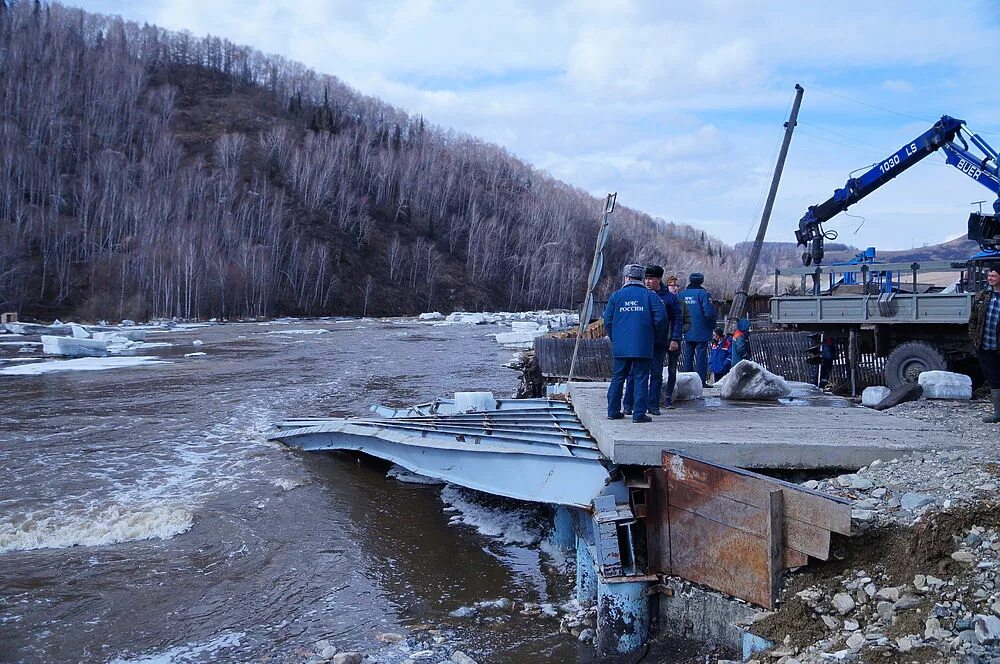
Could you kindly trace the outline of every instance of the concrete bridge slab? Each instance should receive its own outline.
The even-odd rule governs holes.
[[[798,383],[791,397],[777,402],[732,402],[720,400],[713,388],[706,389],[702,399],[679,403],[648,423],[636,424],[627,419],[607,420],[607,382],[574,382],[568,385],[573,407],[583,424],[597,441],[602,453],[619,464],[654,466],[660,465],[662,450],[667,449],[693,455],[707,461],[745,468],[784,469],[856,469],[878,459],[887,460],[926,450],[955,449],[973,446],[930,423],[854,406],[848,400],[831,396]]]

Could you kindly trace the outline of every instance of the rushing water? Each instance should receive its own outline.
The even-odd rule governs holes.
[[[405,484],[386,477],[386,464],[349,454],[298,452],[265,440],[269,424],[287,417],[361,415],[375,402],[409,406],[460,390],[486,390],[508,396],[516,375],[500,365],[511,357],[487,336],[502,329],[488,326],[435,326],[409,321],[340,320],[200,327],[150,334],[148,340],[174,344],[143,352],[167,363],[97,371],[0,376],[0,661],[77,662],[310,661],[318,641],[365,652],[373,661],[400,662],[405,652],[374,638],[385,631],[406,634],[413,650],[430,644],[428,662],[441,661],[457,647],[483,662],[589,661],[591,649],[558,632],[558,619],[547,615],[452,618],[450,611],[492,598],[558,604],[572,598],[567,578],[540,572],[549,557],[544,543],[545,511],[513,501],[492,501],[462,489]],[[15,365],[18,347],[0,345],[1,370]]]

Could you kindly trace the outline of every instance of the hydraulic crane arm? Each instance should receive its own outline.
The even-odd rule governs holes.
[[[811,251],[803,255],[803,262],[807,265],[812,262],[821,263],[823,256],[823,236],[820,225],[871,193],[930,154],[952,141],[965,123],[961,120],[945,115],[929,129],[911,142],[874,166],[858,178],[850,178],[843,188],[836,189],[832,197],[823,203],[810,207],[799,223],[799,228],[795,233],[797,244],[804,246],[812,242]]]

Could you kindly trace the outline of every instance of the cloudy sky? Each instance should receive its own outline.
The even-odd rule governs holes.
[[[694,224],[732,244],[753,236],[796,83],[804,85],[805,95],[767,239],[788,240],[807,206],[824,201],[854,170],[867,168],[911,141],[945,113],[963,119],[989,142],[1000,148],[1000,74],[995,55],[1000,49],[1000,3],[990,0],[835,2],[708,0],[693,3],[629,0],[505,0],[501,2],[431,0],[66,0],[66,4],[199,35],[212,34],[298,61],[433,122],[492,141],[556,177],[600,196],[617,190],[620,202],[667,220]],[[898,250],[963,235],[971,202],[994,198],[990,192],[933,155],[858,204],[829,224],[850,244]]]

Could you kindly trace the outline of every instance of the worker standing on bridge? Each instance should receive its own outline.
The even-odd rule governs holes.
[[[663,382],[663,371],[665,359],[668,353],[678,351],[681,338],[683,321],[679,299],[662,282],[664,271],[662,267],[657,265],[646,265],[644,283],[646,288],[655,293],[663,303],[667,317],[667,324],[664,332],[655,339],[650,366],[647,414],[659,415]],[[634,383],[629,377],[625,383],[624,403],[624,415],[631,415],[634,403]],[[672,386],[665,403],[668,408],[672,406]],[[675,362],[673,371],[677,371]]]
[[[666,398],[663,404],[668,408],[672,407],[672,398],[676,384],[677,368],[681,351],[679,346],[673,350],[668,350],[667,357],[667,371]],[[667,288],[677,299],[680,306],[681,316],[681,329],[680,338],[690,330],[691,324],[691,317],[685,301],[678,296],[681,290],[678,277],[670,274],[666,281]]]
[[[721,327],[717,327],[714,331],[713,336],[709,349],[709,370],[713,373],[714,384],[720,380],[730,371],[732,364],[732,338],[727,335]]]
[[[652,421],[647,414],[650,361],[652,357],[655,340],[666,332],[667,317],[663,304],[659,297],[644,286],[645,266],[632,264],[624,267],[624,286],[610,296],[604,315],[605,328],[612,343],[613,368],[608,393],[608,419],[623,419],[622,398],[626,377],[631,376],[634,386],[633,422],[639,423]]]
[[[695,271],[689,277],[689,285],[678,295],[686,304],[691,316],[692,326],[684,336],[685,372],[697,371],[701,378],[703,385],[707,387],[708,363],[708,344],[712,337],[712,332],[716,325],[716,311],[709,292],[703,287],[704,275]]]
[[[749,333],[750,329],[750,321],[745,317],[739,319],[735,330],[732,336],[732,366],[734,366],[744,359],[750,359]]]
[[[989,266],[987,275],[988,287],[978,294],[973,301],[973,311],[970,327],[970,336],[977,349],[977,356],[985,377],[990,386],[993,406],[993,415],[982,418],[985,423],[1000,423],[1000,263],[994,263]]]

